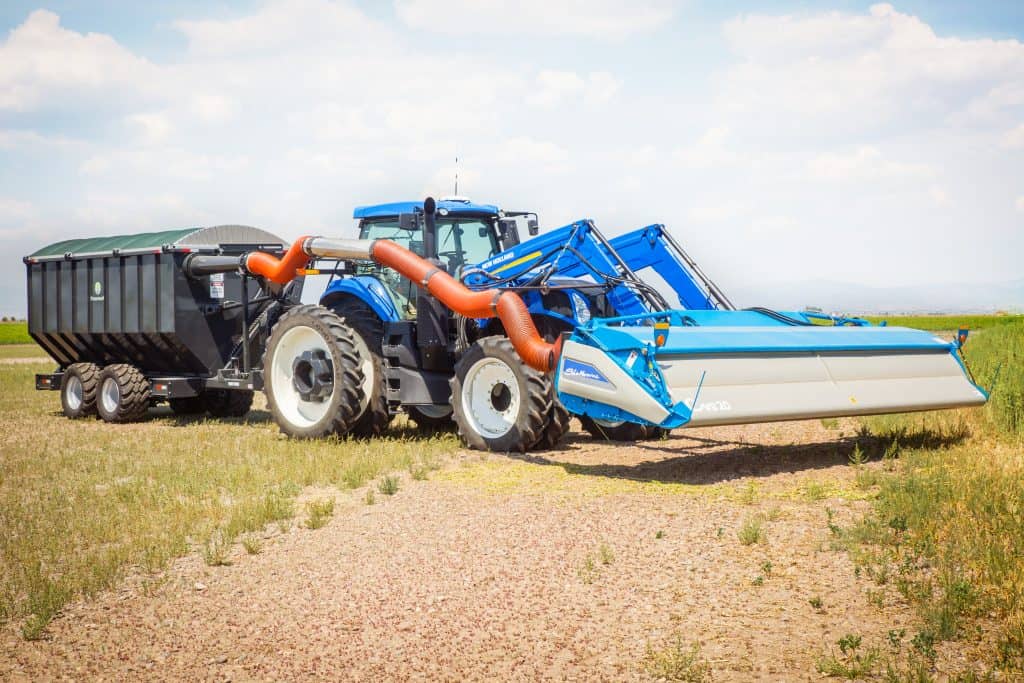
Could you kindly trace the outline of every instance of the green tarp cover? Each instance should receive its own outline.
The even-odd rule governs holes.
[[[172,244],[201,229],[202,228],[191,228],[125,235],[73,239],[57,242],[42,248],[31,254],[28,258],[40,258],[56,256],[62,256],[68,253],[76,254],[99,253],[111,252],[115,249],[124,250],[151,249],[158,249],[165,245]]]

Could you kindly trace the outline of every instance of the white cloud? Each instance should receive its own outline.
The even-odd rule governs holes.
[[[81,34],[61,28],[58,15],[45,10],[38,10],[29,15],[23,24],[13,30],[0,47],[0,109],[29,110],[47,102],[49,97],[58,92],[82,93],[121,92],[143,86],[150,80],[155,70],[153,65],[125,49],[109,36],[95,33]]]
[[[1024,148],[1024,122],[1009,131],[1004,135],[1003,142],[1004,146],[1014,149]]]
[[[622,82],[609,72],[591,72],[584,77],[573,71],[565,71],[546,69],[539,72],[536,78],[536,85],[527,96],[527,102],[540,106],[552,106],[577,100],[589,105],[600,105],[608,102],[616,95],[622,86]]]
[[[1015,40],[963,39],[937,36],[932,28],[916,17],[898,12],[888,5],[874,5],[866,16],[835,12],[815,15],[744,16],[725,23],[725,36],[732,50],[743,59],[741,63],[727,70],[720,103],[730,110],[759,116],[765,126],[808,131],[809,123],[847,130],[872,128],[885,123],[900,122],[920,128],[938,125],[955,116],[969,116],[972,110],[986,110],[990,116],[1005,116],[1015,103],[1024,71],[1024,45]]]
[[[812,179],[821,179],[833,181],[870,180],[890,181],[899,179],[927,177],[935,174],[935,170],[926,164],[891,161],[883,157],[880,150],[872,146],[862,146],[852,151],[846,152],[824,154],[811,159],[808,163],[808,173]]]
[[[522,136],[507,140],[499,146],[497,156],[503,163],[525,166],[533,170],[544,170],[560,172],[567,169],[570,155],[566,149],[552,142],[540,141],[528,137]]]
[[[416,29],[455,34],[469,32],[515,34],[573,35],[607,39],[617,39],[654,30],[666,24],[673,16],[675,3],[670,0],[524,0],[518,2],[506,2],[502,0],[395,0],[395,9],[400,19],[406,24]]]
[[[164,113],[139,113],[126,117],[126,121],[139,135],[139,140],[145,144],[156,144],[164,142],[172,131],[172,124]]]
[[[673,156],[682,163],[693,168],[702,168],[727,165],[737,162],[737,155],[729,146],[731,134],[730,128],[724,126],[716,126],[708,129],[691,145],[676,149]]]

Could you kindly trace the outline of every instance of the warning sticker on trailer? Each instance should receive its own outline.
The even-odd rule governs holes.
[[[225,290],[224,273],[216,273],[210,275],[210,298],[223,299],[225,296]]]

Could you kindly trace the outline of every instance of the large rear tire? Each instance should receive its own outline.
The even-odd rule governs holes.
[[[557,446],[565,435],[570,431],[571,421],[571,415],[565,407],[553,395],[552,406],[548,422],[535,448],[548,450]]]
[[[92,363],[76,363],[67,367],[64,372],[60,389],[62,409],[65,416],[71,419],[78,419],[96,415],[96,400],[99,381],[100,368]]]
[[[363,361],[361,369],[363,374],[363,384],[362,388],[366,405],[365,410],[351,429],[351,433],[358,436],[371,437],[378,436],[385,431],[392,418],[387,403],[385,362],[382,353],[384,330],[383,324],[375,312],[366,304],[356,299],[346,298],[331,305],[331,309],[355,332],[355,341]]]
[[[427,432],[450,431],[454,430],[456,426],[453,420],[453,410],[448,406],[418,406],[410,405],[404,407],[409,419],[415,423],[418,429]]]
[[[548,423],[552,407],[552,392],[550,378],[523,363],[507,338],[493,336],[479,339],[471,345],[456,364],[454,376],[451,380],[453,416],[463,440],[470,448],[500,452],[525,452],[539,442]]]
[[[150,382],[137,367],[127,364],[113,364],[103,368],[98,377],[98,396],[96,402],[96,408],[101,418],[110,423],[123,423],[137,421],[145,416],[149,407],[150,389]]]
[[[201,397],[203,409],[213,417],[222,418],[237,418],[245,416],[250,410],[254,397],[254,392],[246,390],[234,390],[213,389],[204,391]]]
[[[263,360],[265,392],[269,409],[282,432],[296,438],[313,438],[346,434],[354,427],[366,405],[362,388],[364,378],[361,368],[364,364],[353,330],[334,313],[318,305],[299,305],[282,315],[271,331]]]
[[[206,410],[203,395],[197,395],[189,397],[173,399],[168,399],[168,404],[171,410],[175,415],[184,416],[203,414]]]
[[[600,440],[628,442],[648,440],[661,438],[664,432],[661,428],[642,425],[625,421],[619,422],[608,422],[594,419],[584,416],[580,416],[580,421],[585,430],[589,432],[593,437]]]

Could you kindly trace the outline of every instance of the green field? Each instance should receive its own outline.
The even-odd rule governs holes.
[[[27,331],[27,323],[23,322],[2,322],[0,325],[0,345],[19,344],[29,344],[34,343]]]
[[[961,328],[966,328],[970,330],[979,330],[991,327],[1024,322],[1024,315],[983,315],[966,314],[962,315],[939,315],[901,316],[862,316],[875,324],[885,321],[892,326],[908,327],[930,331],[954,331]]]

